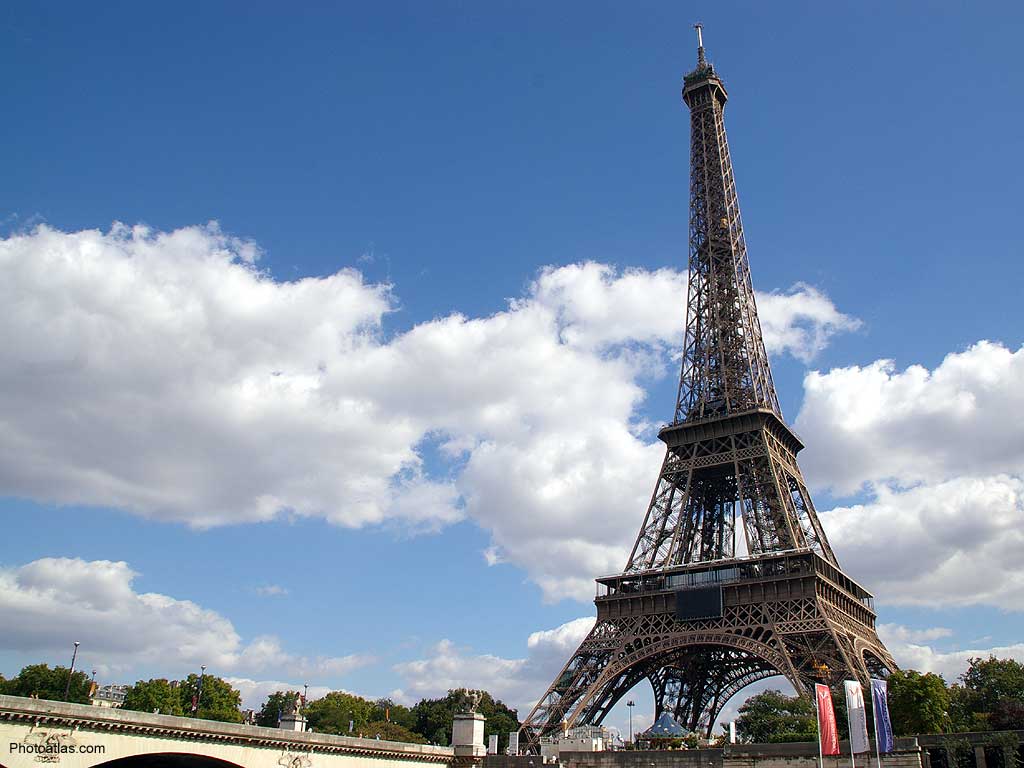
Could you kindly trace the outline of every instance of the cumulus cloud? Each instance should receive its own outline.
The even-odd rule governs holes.
[[[533,300],[556,314],[560,330],[560,339],[568,345],[586,349],[597,349],[619,344],[636,343],[681,345],[687,292],[687,273],[668,269],[661,269],[653,272],[635,269],[620,272],[607,265],[589,262],[544,270],[532,287]]]
[[[417,463],[412,446],[419,435],[399,420],[383,421],[373,402],[351,396],[324,401],[320,382],[349,355],[370,344],[390,303],[386,286],[367,286],[355,271],[287,283],[275,282],[253,267],[254,250],[212,228],[185,228],[168,234],[119,226],[106,233],[87,231],[67,234],[44,228],[0,241],[0,300],[6,308],[0,370],[0,402],[7,417],[0,428],[0,485],[7,493],[50,501],[114,506],[152,517],[185,521],[198,526],[269,519],[282,511],[325,514],[338,523],[355,525],[382,520],[393,499],[391,477]]]
[[[805,378],[805,399],[795,425],[811,448],[802,460],[810,482],[843,493],[852,493],[867,483],[895,480],[902,485],[923,482],[938,482],[964,475],[1020,474],[1024,467],[1024,434],[1017,415],[1024,411],[1024,347],[1015,351],[996,343],[982,340],[964,351],[950,354],[933,370],[914,364],[899,372],[891,360],[879,360],[869,365],[838,368],[825,373],[811,372]]]
[[[250,678],[236,677],[224,677],[227,682],[240,692],[242,699],[242,708],[259,710],[270,695],[276,692],[304,692],[304,683],[287,682],[276,680],[255,680]],[[309,686],[307,694],[309,702],[321,698],[335,689],[324,686]]]
[[[590,263],[547,269],[505,310],[481,319],[449,314],[389,338],[384,323],[395,302],[390,286],[368,284],[353,270],[285,283],[257,269],[258,249],[208,226],[160,232],[117,225],[110,231],[60,232],[46,227],[0,240],[0,299],[6,310],[0,354],[0,492],[50,502],[106,506],[196,527],[271,520],[284,515],[318,516],[347,527],[387,524],[428,532],[469,517],[491,533],[490,562],[509,561],[525,567],[549,599],[591,596],[593,575],[620,569],[653,484],[662,451],[638,415],[645,377],[674,374],[685,308],[685,275],[681,272],[626,270]],[[854,325],[814,289],[800,284],[787,294],[764,294],[765,336],[769,348],[806,359],[834,333]],[[451,465],[428,475],[422,457],[426,445],[439,445]]]
[[[966,477],[900,490],[884,485],[876,487],[870,503],[835,508],[821,516],[830,540],[836,545],[845,568],[855,577],[869,584],[881,603],[930,606],[987,605],[1013,610],[1024,610],[1024,575],[1020,568],[1020,553],[1024,547],[1024,482],[1018,477],[1002,475],[978,478]]]
[[[403,687],[395,692],[398,698],[411,701],[424,697],[442,697],[449,689],[464,687],[487,690],[510,706],[517,709],[523,718],[592,628],[595,621],[593,617],[584,617],[566,623],[556,628],[532,633],[527,640],[525,657],[508,659],[488,654],[474,654],[470,649],[460,648],[449,640],[443,640],[434,647],[426,658],[397,664],[393,668],[403,680]]]
[[[1024,643],[962,650],[939,651],[926,643],[932,640],[947,637],[951,634],[946,628],[933,628],[922,630],[915,630],[894,624],[879,624],[879,635],[901,667],[939,674],[950,684],[966,671],[971,658],[995,656],[999,658],[1009,658],[1024,662]]]
[[[263,596],[284,596],[289,594],[289,590],[287,588],[274,584],[270,584],[266,585],[255,587],[256,594]]]
[[[69,637],[81,641],[83,664],[92,663],[114,674],[139,665],[157,665],[168,674],[181,674],[205,663],[215,675],[236,671],[283,670],[295,675],[314,674],[335,677],[375,661],[372,657],[357,655],[309,658],[288,653],[273,636],[262,636],[245,643],[227,617],[191,602],[156,593],[139,593],[132,586],[137,574],[124,562],[62,558],[44,558],[16,567],[0,568],[0,612],[5,630],[0,635],[0,649],[31,652],[63,650]]]
[[[858,504],[843,505],[822,514],[823,522],[848,571],[869,583],[881,602],[924,605],[986,604],[1013,610],[1024,610],[1024,580],[1018,568],[1018,553],[1024,540],[1019,524],[1024,516],[1024,436],[1015,415],[1024,409],[1024,348],[1013,351],[1000,344],[982,340],[963,351],[949,354],[932,370],[914,364],[901,371],[889,360],[807,374],[805,399],[795,424],[810,448],[800,459],[810,483],[839,495],[862,491],[868,500]],[[879,532],[884,532],[885,544],[880,547]]]
[[[832,337],[838,333],[856,331],[861,325],[860,320],[840,312],[826,295],[812,286],[800,282],[787,292],[758,293],[756,299],[766,347],[769,354],[787,352],[807,363],[826,347]]]

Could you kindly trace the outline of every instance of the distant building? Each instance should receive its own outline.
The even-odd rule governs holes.
[[[608,729],[602,726],[581,726],[567,730],[559,735],[541,738],[541,754],[545,762],[556,760],[561,752],[596,752],[608,750],[612,745],[612,738]]]
[[[95,688],[90,695],[90,705],[108,708],[120,708],[123,704],[128,690],[130,686],[126,685],[106,685]]]
[[[246,709],[242,711],[243,720],[243,724],[250,725],[256,725],[256,720],[258,715],[258,711],[253,709]]]

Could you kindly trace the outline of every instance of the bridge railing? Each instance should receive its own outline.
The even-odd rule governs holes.
[[[267,746],[302,751],[389,755],[429,762],[450,763],[455,753],[453,748],[311,732],[299,732],[280,729],[92,706],[80,704],[0,695],[0,721],[31,722],[40,725],[68,725],[91,730],[158,735],[195,741],[231,742],[252,746]]]

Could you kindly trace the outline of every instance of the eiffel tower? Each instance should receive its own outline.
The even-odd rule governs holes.
[[[835,686],[843,680],[884,676],[897,667],[876,634],[872,595],[842,571],[816,513],[795,456],[804,445],[782,418],[758,318],[723,116],[728,93],[713,66],[706,61],[699,24],[697,68],[684,77],[682,96],[691,113],[691,154],[688,293],[682,370],[673,422],[658,432],[668,448],[648,510],[623,573],[598,579],[597,618],[593,629],[522,724],[520,745],[536,753],[540,737],[574,726],[600,724],[617,701],[640,681],[647,679],[654,690],[656,717],[667,711],[685,728],[710,735],[720,710],[733,695],[757,680],[783,674],[801,695],[811,692],[816,681]],[[743,534],[738,550],[737,517]]]

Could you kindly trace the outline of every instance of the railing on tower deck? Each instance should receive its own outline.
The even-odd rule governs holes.
[[[873,599],[870,594],[810,549],[795,549],[782,552],[700,563],[695,563],[673,569],[652,570],[633,574],[602,577],[596,581],[596,599],[643,593],[680,590],[716,584],[729,584],[751,579],[788,578],[810,574],[817,570],[873,611]]]

